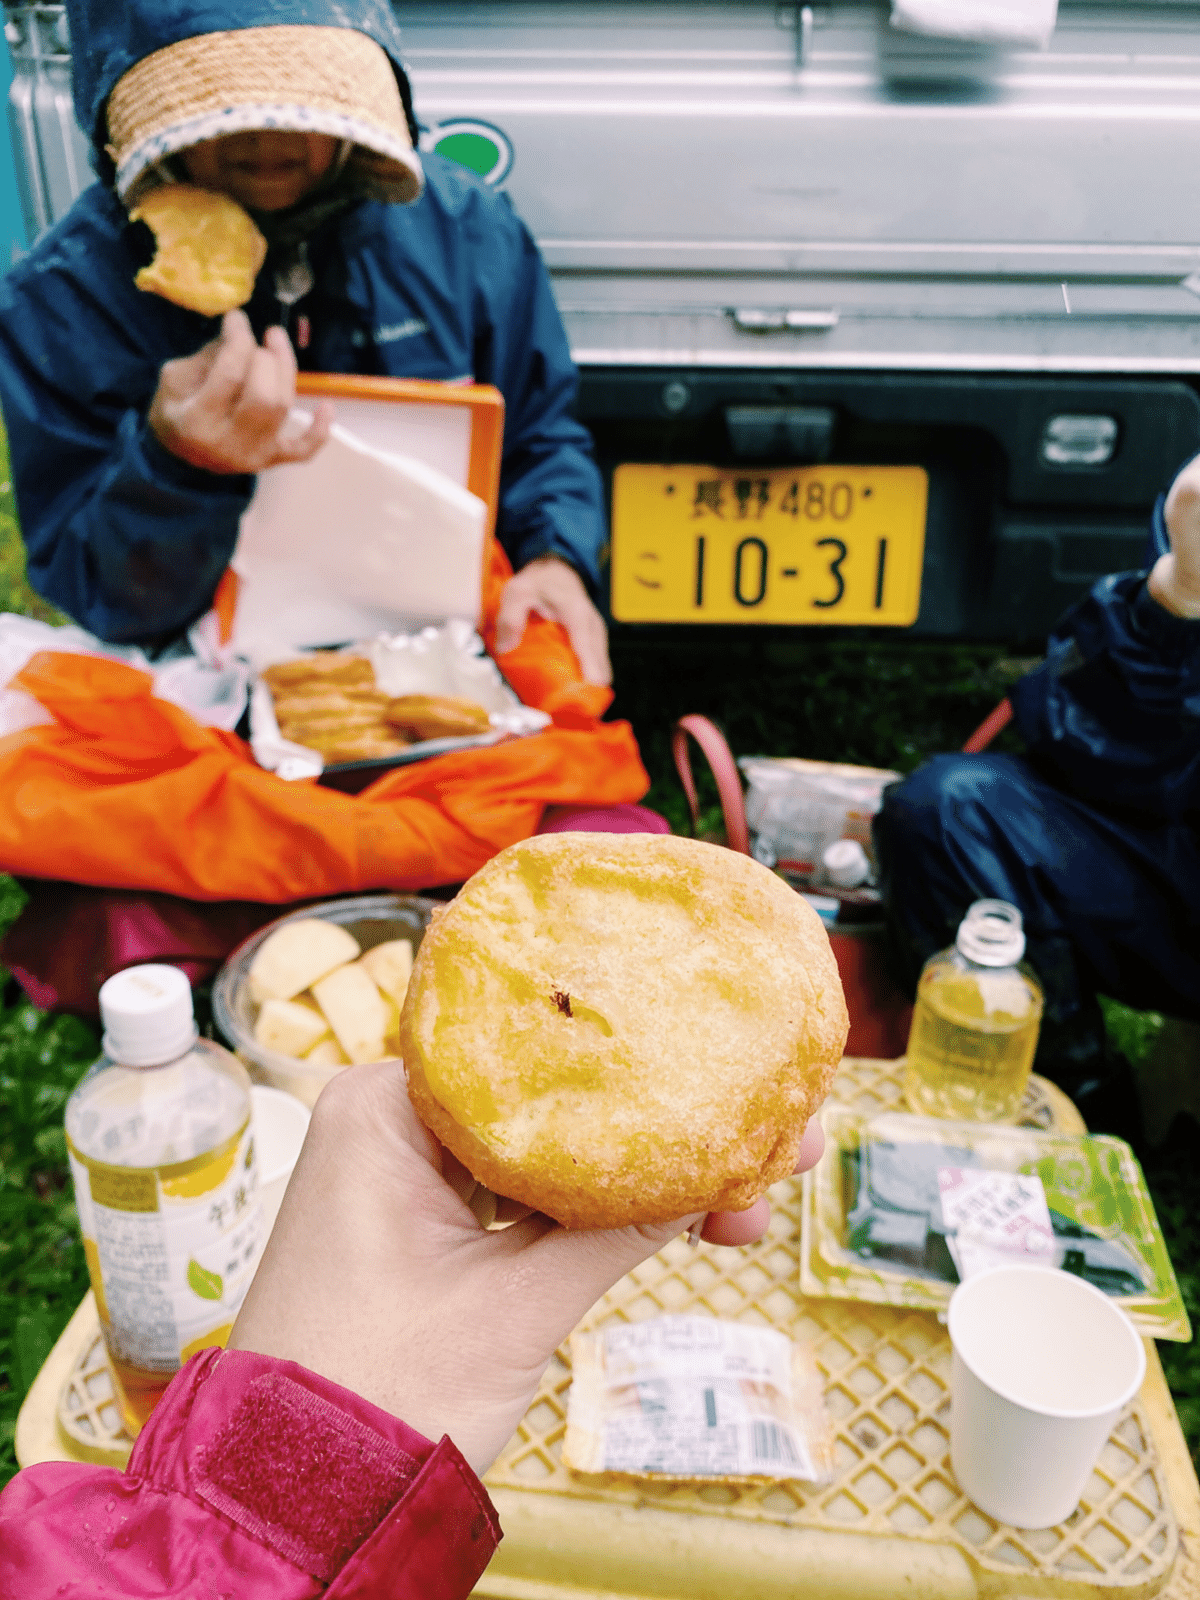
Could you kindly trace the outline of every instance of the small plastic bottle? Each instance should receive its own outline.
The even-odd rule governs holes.
[[[67,1141],[88,1269],[125,1426],[135,1437],[175,1372],[197,1350],[226,1342],[257,1262],[261,1233],[248,1075],[240,1062],[225,1049],[198,1036],[187,978],[176,968],[144,964],[115,974],[99,990],[104,1052],[71,1095],[65,1113]]]
[[[907,1052],[905,1095],[911,1110],[922,1114],[982,1121],[1012,1120],[1022,1100],[1035,1054],[1043,1006],[1043,993],[1036,975],[1022,960],[1025,944],[1020,911],[1005,901],[987,899],[971,904],[958,930],[955,945],[928,959],[920,976]]]

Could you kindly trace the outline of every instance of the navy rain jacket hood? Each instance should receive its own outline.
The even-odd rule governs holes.
[[[93,185],[0,283],[0,392],[31,583],[38,592],[102,639],[156,646],[169,642],[206,610],[231,555],[255,480],[194,468],[163,448],[145,420],[165,361],[192,354],[219,333],[219,323],[135,288],[133,279],[147,249],[111,189],[112,166],[103,150],[105,101],[118,77],[146,53],[202,32],[275,24],[355,26],[386,49],[409,103],[396,26],[385,0],[251,0],[236,7],[211,0],[77,0],[70,8],[78,115],[95,141],[100,183]],[[425,154],[426,191],[410,206],[359,201],[307,240],[315,283],[290,325],[309,334],[297,355],[302,369],[495,384],[505,398],[506,414],[497,534],[516,567],[545,554],[568,560],[597,596],[605,525],[602,488],[587,434],[571,416],[578,381],[543,263],[529,233],[503,196],[453,163]],[[273,291],[277,252],[271,250],[246,309],[257,336],[288,317]]]

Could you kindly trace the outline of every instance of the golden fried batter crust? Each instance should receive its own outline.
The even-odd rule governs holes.
[[[662,1221],[710,1209],[743,1209],[793,1169],[806,1123],[826,1094],[844,1047],[849,1023],[836,963],[820,920],[800,895],[752,859],[722,848],[672,836],[559,834],[533,838],[504,850],[476,874],[423,937],[399,1026],[410,1095],[421,1119],[479,1181],[572,1227],[605,1227]]]
[[[387,720],[416,740],[471,736],[487,732],[490,726],[489,715],[485,708],[475,702],[459,697],[415,694],[393,698],[388,701],[385,713]]]
[[[174,184],[153,189],[130,214],[131,221],[144,221],[156,235],[156,253],[150,265],[141,269],[134,278],[137,287],[207,316],[217,316],[248,302],[266,255],[267,243],[247,212],[227,195],[188,185]]]

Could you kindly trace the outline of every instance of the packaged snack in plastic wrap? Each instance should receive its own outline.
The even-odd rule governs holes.
[[[563,1460],[573,1470],[590,1474],[615,1473],[675,1479],[730,1480],[744,1478],[798,1479],[822,1483],[832,1475],[832,1431],[823,1400],[823,1383],[810,1351],[776,1330],[704,1316],[665,1316],[571,1336],[572,1377]]]

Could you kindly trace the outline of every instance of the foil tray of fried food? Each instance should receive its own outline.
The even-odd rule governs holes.
[[[261,675],[269,690],[281,736],[320,754],[327,766],[386,759],[402,754],[414,744],[437,739],[475,737],[488,732],[490,725],[488,710],[472,701],[451,696],[423,695],[390,696],[378,688],[371,662],[362,656],[330,651],[266,667]]]

